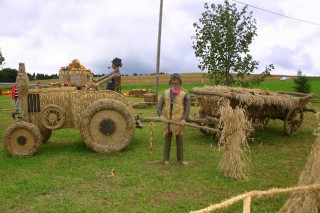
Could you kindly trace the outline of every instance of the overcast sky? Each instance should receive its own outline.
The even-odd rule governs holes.
[[[123,59],[123,66],[121,70],[122,74],[145,73],[156,73],[156,58],[160,0],[52,0],[48,1],[38,0],[0,0],[0,47],[6,63],[3,67],[8,67],[18,69],[18,62],[24,62],[28,73],[58,74],[59,67],[66,66],[76,57],[86,67],[91,69],[96,75],[111,72],[107,67],[111,65],[111,60],[116,57]],[[320,0],[271,0],[267,1],[239,0],[244,3],[293,18],[303,20],[299,21],[254,8],[249,6],[249,11],[253,11],[253,16],[257,21],[257,34],[250,48],[254,59],[261,63],[256,73],[260,73],[265,66],[272,63],[276,67],[272,74],[296,75],[298,70],[302,70],[302,74],[320,76],[320,20],[319,16]],[[197,66],[198,60],[194,54],[191,37],[196,32],[192,24],[198,21],[204,9],[204,3],[224,3],[220,0],[208,1],[202,0],[163,0],[162,40],[161,49],[160,72],[173,73],[200,72]],[[238,8],[243,8],[244,4],[236,3]],[[311,24],[302,21],[317,23]]]

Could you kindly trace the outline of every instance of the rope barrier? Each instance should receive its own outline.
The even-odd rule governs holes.
[[[306,191],[320,189],[320,184],[313,184],[315,185],[311,185],[294,187],[283,189],[276,188],[265,191],[251,191],[231,198],[218,204],[215,204],[200,210],[195,211],[191,211],[191,213],[205,213],[212,212],[219,209],[225,208],[241,200],[242,200],[246,201],[243,209],[244,211],[242,212],[250,212],[250,203],[252,198],[254,197],[267,196],[271,196],[282,193],[290,193],[300,191]]]

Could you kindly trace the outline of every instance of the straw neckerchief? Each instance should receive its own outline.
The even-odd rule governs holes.
[[[173,86],[171,89],[171,93],[176,95],[180,94],[181,89],[179,88],[181,87],[173,88]]]

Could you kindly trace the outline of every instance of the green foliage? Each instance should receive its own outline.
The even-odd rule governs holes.
[[[294,88],[296,92],[305,93],[310,93],[311,91],[311,87],[308,77],[307,77],[304,75],[302,75],[302,71],[299,70],[298,73],[298,78],[294,79],[295,86],[292,88]]]
[[[0,67],[1,68],[1,65],[3,65],[3,63],[5,60],[4,56],[3,56],[0,48]],[[1,69],[0,69],[0,70],[1,70]]]
[[[255,61],[249,53],[249,46],[256,35],[256,20],[252,18],[252,12],[248,13],[246,5],[240,12],[236,9],[236,4],[231,4],[226,0],[225,0],[224,5],[218,4],[204,5],[205,10],[202,14],[202,18],[198,19],[200,23],[194,23],[195,31],[193,46],[196,57],[200,58],[198,67],[203,71],[208,70],[207,76],[211,83],[217,85],[229,85],[234,84],[248,87],[262,82],[266,77],[270,75],[270,71],[274,68],[272,64],[267,66],[264,72],[262,72],[260,77],[248,81],[244,81],[245,78],[256,69],[260,62]],[[236,79],[233,79],[232,72],[236,74]]]
[[[18,72],[16,69],[7,68],[3,68],[5,69],[0,70],[0,76],[1,82],[14,82],[16,81],[16,77]]]

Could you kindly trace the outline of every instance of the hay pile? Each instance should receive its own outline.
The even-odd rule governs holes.
[[[143,98],[145,94],[152,92],[152,90],[150,89],[134,89],[130,91],[129,92],[129,97],[138,97]]]
[[[247,164],[249,160],[247,156],[249,149],[247,142],[247,136],[251,131],[252,127],[250,122],[246,118],[244,110],[240,108],[232,109],[229,104],[228,100],[221,105],[220,110],[221,116],[219,121],[219,125],[222,129],[220,138],[219,143],[220,149],[223,153],[223,157],[219,164],[219,168],[221,172],[224,176],[236,179],[244,179],[246,176]]]
[[[280,212],[285,212],[306,213],[304,212],[313,213],[317,213],[320,206],[320,190],[312,190],[314,191],[300,192],[294,192],[281,209]],[[301,186],[316,184],[320,184],[320,126],[316,131],[317,138],[316,139],[304,169],[301,174],[299,180],[298,185]]]
[[[246,108],[249,117],[257,117],[272,116],[274,113],[285,114],[286,111],[294,107],[299,105],[299,99],[285,94],[280,94],[275,92],[271,92],[258,89],[237,88],[222,86],[214,86],[216,87],[204,86],[206,87],[193,88],[190,92],[196,96],[198,104],[201,106],[201,110],[205,112],[209,115],[212,115],[219,110],[219,102],[224,99],[229,99],[231,107],[235,108],[238,106]]]

